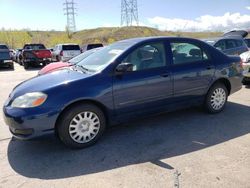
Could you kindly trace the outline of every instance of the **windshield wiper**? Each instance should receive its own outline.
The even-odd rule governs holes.
[[[91,72],[96,72],[93,70],[91,70],[87,68],[82,65],[78,65],[78,63],[76,66],[81,68],[84,72],[84,73]]]

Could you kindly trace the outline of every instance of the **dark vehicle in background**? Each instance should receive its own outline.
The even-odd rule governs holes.
[[[2,44],[0,44],[0,67],[8,67],[12,69],[14,69],[14,66],[11,55],[11,52],[7,46],[8,45]]]
[[[13,57],[13,61],[14,61],[20,64],[21,66],[21,62],[22,56],[21,57],[22,52],[22,49],[16,49],[14,52]]]
[[[225,33],[222,37],[209,39],[205,39],[204,41],[211,45],[220,50],[224,53],[228,55],[239,55],[249,50],[247,45],[244,39],[248,34],[248,32],[240,30],[238,31],[231,31],[227,33]]]
[[[85,52],[92,49],[97,48],[103,47],[103,44],[99,43],[94,43],[96,44],[89,44],[83,45],[82,50],[82,52]]]
[[[86,58],[95,52],[101,49],[102,48],[97,48],[90,50],[83,53],[71,59],[67,62],[59,62],[51,63],[42,68],[38,73],[38,75],[42,75],[45,74],[61,69],[75,65],[78,63],[79,63]]]
[[[51,62],[51,51],[45,48],[46,47],[42,44],[25,44],[22,51],[21,56],[21,64],[25,67],[23,68],[28,69],[30,66],[39,65],[41,64],[45,66],[47,64]]]
[[[246,38],[245,41],[248,47],[249,49],[250,47],[250,38]]]
[[[52,61],[61,61],[65,62],[80,54],[81,52],[80,46],[76,44],[60,44],[56,45],[52,53]]]
[[[94,144],[104,132],[105,128],[108,126],[125,122],[132,118],[144,117],[156,113],[170,111],[191,106],[203,105],[207,112],[215,114],[221,112],[225,107],[228,96],[234,93],[242,88],[242,71],[241,60],[239,56],[228,56],[211,46],[199,40],[179,37],[151,37],[147,38],[135,38],[114,43],[96,52],[71,68],[58,71],[29,79],[16,87],[9,96],[3,108],[5,121],[13,135],[20,139],[29,139],[51,133],[56,132],[62,142],[71,148],[82,148]]]

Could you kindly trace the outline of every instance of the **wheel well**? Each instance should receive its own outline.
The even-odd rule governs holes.
[[[221,78],[217,80],[213,85],[217,83],[221,83],[224,84],[228,91],[228,95],[230,95],[231,89],[231,84],[229,80],[224,78]]]
[[[55,130],[57,133],[57,126],[59,125],[59,121],[64,112],[65,112],[69,109],[77,105],[82,104],[90,104],[94,105],[100,109],[104,113],[106,120],[107,124],[109,120],[108,117],[108,115],[107,108],[102,104],[96,101],[92,100],[78,100],[80,101],[76,101],[72,103],[67,106],[62,110],[57,118],[55,125]]]

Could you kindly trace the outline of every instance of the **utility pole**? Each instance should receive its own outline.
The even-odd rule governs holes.
[[[121,3],[121,26],[125,26],[124,25],[128,26],[132,26],[134,23],[137,27],[139,24],[138,11],[137,0],[122,0]]]
[[[76,25],[75,20],[76,10],[74,0],[65,0],[65,3],[63,4],[65,8],[64,9],[64,15],[68,16],[67,17],[67,26],[66,30],[70,33],[77,31],[76,30]]]

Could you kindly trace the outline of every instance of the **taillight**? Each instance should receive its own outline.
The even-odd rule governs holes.
[[[60,56],[63,56],[63,51],[60,51]]]

